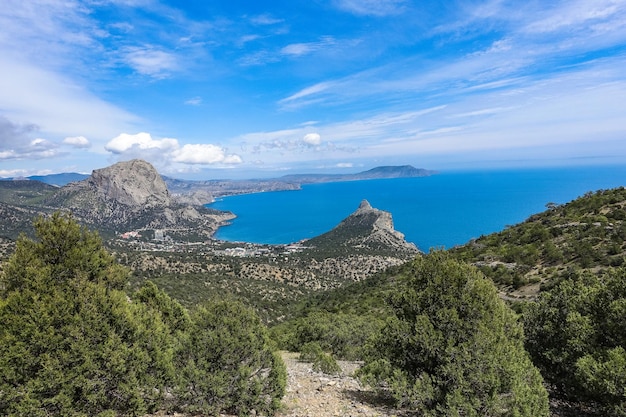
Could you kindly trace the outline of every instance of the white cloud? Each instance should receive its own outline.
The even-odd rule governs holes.
[[[63,141],[63,143],[72,146],[76,148],[89,148],[91,145],[89,141],[86,137],[82,136],[75,136],[73,137],[66,137]]]
[[[243,162],[242,158],[238,155],[234,154],[228,154],[230,155],[225,155],[224,159],[222,162],[225,164],[234,165],[243,163]]]
[[[164,78],[168,77],[170,73],[178,69],[177,57],[171,53],[156,49],[152,47],[133,47],[128,49],[125,55],[125,62],[137,72],[143,75],[147,75],[156,78]]]
[[[42,159],[58,156],[58,144],[40,137],[33,137],[39,130],[37,125],[25,123],[26,124],[15,123],[4,117],[0,116],[0,160],[9,160]]]
[[[393,15],[401,13],[406,3],[406,0],[335,0],[334,3],[341,10],[358,15],[382,16]]]
[[[556,149],[562,148],[572,155],[595,155],[609,152],[616,157],[626,158],[626,149],[623,145],[626,132],[626,123],[623,117],[626,112],[626,81],[622,80],[621,68],[626,65],[625,58],[620,56],[577,66],[568,74],[554,73],[533,79],[528,78],[520,83],[502,83],[492,88],[469,88],[456,90],[448,94],[439,93],[436,97],[423,100],[422,105],[427,107],[394,112],[375,113],[367,117],[332,123],[316,123],[314,129],[329,146],[305,146],[304,136],[311,133],[312,127],[302,123],[298,129],[251,134],[244,136],[251,142],[249,148],[264,153],[265,163],[279,163],[282,158],[301,163],[321,158],[343,160],[348,152],[364,158],[379,158],[396,155],[452,155],[466,152],[476,155],[482,153],[514,155],[519,149],[528,149],[529,156],[534,151],[543,158],[550,155],[540,153],[550,147],[553,156]]]
[[[261,36],[259,35],[254,34],[252,35],[245,35],[240,37],[237,43],[239,47],[240,46],[241,47],[248,43],[256,40],[261,38]]]
[[[242,162],[241,158],[236,155],[226,155],[225,149],[219,146],[210,144],[186,144],[181,148],[173,152],[173,161],[186,164],[200,164],[209,165],[218,163],[233,164],[238,164]]]
[[[26,170],[22,169],[12,169],[10,170],[0,169],[0,178],[12,178],[16,177],[27,176],[28,172]],[[0,159],[2,159],[1,154],[2,156],[2,152],[0,152]]]
[[[282,54],[299,56],[297,55],[303,55],[310,52],[314,49],[314,44],[308,43],[298,43],[292,44],[286,46],[281,49]]]
[[[186,144],[181,146],[178,140],[173,138],[153,139],[150,133],[142,132],[135,134],[123,133],[111,140],[105,145],[105,149],[125,159],[132,158],[143,158],[161,167],[166,167],[174,163],[189,165],[216,165],[223,164],[228,165],[239,164],[243,162],[240,156],[233,154],[228,154],[226,150],[218,145],[208,144]]]
[[[131,134],[123,133],[108,142],[105,146],[106,150],[116,154],[122,154],[134,148],[141,150],[157,149],[163,151],[169,151],[179,149],[179,144],[176,139],[166,138],[158,140],[153,139],[149,133],[142,132],[137,134]]]
[[[264,14],[256,16],[250,18],[250,20],[253,24],[265,26],[263,25],[274,25],[280,23],[281,23],[285,20],[277,18],[276,18],[268,14]]]
[[[202,99],[203,98],[196,96],[185,101],[184,104],[194,106],[198,106],[202,104]]]
[[[569,1],[566,5],[548,10],[544,17],[530,22],[526,29],[530,33],[544,33],[553,32],[575,28],[587,30],[593,23],[602,22],[615,17],[623,19],[624,15],[623,1],[609,0],[596,0],[592,2],[577,0],[579,1]]]
[[[311,146],[319,146],[321,143],[321,136],[317,133],[307,133],[303,138],[303,142],[308,145]]]
[[[319,94],[324,92],[335,86],[335,82],[322,82],[303,89],[292,95],[280,100],[278,104],[286,106],[310,96]]]
[[[336,44],[336,42],[334,38],[330,36],[326,36],[321,38],[319,42],[302,43],[298,43],[290,44],[282,48],[280,52],[284,55],[300,56],[316,51],[327,48]]]
[[[245,55],[237,61],[239,65],[244,66],[259,66],[277,62],[279,61],[279,58],[275,55],[266,50],[256,51],[256,52]]]

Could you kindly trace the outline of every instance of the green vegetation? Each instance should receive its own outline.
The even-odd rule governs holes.
[[[625,416],[626,410],[626,268],[612,270],[600,277],[587,273],[563,281],[550,291],[542,294],[536,303],[530,304],[524,314],[527,349],[547,380],[556,386],[560,394],[568,397],[596,401],[606,407],[606,415]]]
[[[548,211],[531,216],[526,222],[508,228],[501,232],[482,237],[461,247],[450,250],[457,259],[474,263],[480,267],[481,271],[498,285],[518,288],[529,283],[540,282],[548,288],[555,283],[570,276],[573,270],[584,269],[603,269],[623,265],[626,259],[626,189],[622,187],[610,190],[601,190],[594,193],[589,193],[565,205],[548,204]]]
[[[299,352],[316,370],[330,374],[340,372],[335,359],[365,360],[362,378],[380,389],[400,405],[421,415],[547,415],[542,376],[551,394],[563,401],[600,404],[604,416],[626,416],[626,194],[625,188],[590,193],[565,205],[547,204],[547,211],[530,217],[527,221],[446,252],[435,252],[381,272],[385,257],[395,255],[390,248],[350,247],[349,240],[362,238],[368,231],[364,224],[354,224],[324,236],[318,248],[287,254],[283,248],[262,249],[262,255],[243,257],[225,256],[217,245],[179,245],[172,251],[138,250],[154,242],[116,242],[113,256],[106,251],[99,235],[77,225],[70,216],[57,214],[34,221],[34,241],[22,236],[14,247],[0,239],[14,253],[0,268],[0,415],[95,415],[133,415],[160,410],[200,414],[273,414],[285,389],[285,369],[272,347]],[[0,203],[4,236],[10,238],[25,227],[22,219],[34,212],[25,206],[13,207]],[[496,286],[508,301],[514,299],[523,322],[497,297]],[[37,201],[39,189],[23,195],[22,202]],[[395,253],[396,261],[414,255]],[[269,332],[262,323],[273,324]]]
[[[312,342],[318,344],[321,349],[331,352],[335,356],[342,359],[353,360],[361,359],[364,353],[363,349],[365,344],[372,335],[379,333],[383,327],[384,321],[380,318],[370,314],[362,315],[339,313],[331,313],[323,311],[317,311],[296,319],[291,320],[273,327],[271,331],[274,339],[278,340],[279,348],[292,351],[302,351],[303,347]]]
[[[331,354],[325,353],[318,342],[308,342],[301,346],[299,359],[302,361],[313,363],[312,368],[315,371],[331,375],[337,375],[342,372],[341,368]]]
[[[0,180],[0,202],[25,206],[32,206],[40,204],[44,198],[54,193],[59,188],[39,181],[23,180]]]
[[[182,344],[177,360],[185,381],[176,391],[185,405],[185,409],[189,412],[215,415],[224,410],[239,415],[248,415],[252,410],[264,414],[272,414],[280,405],[280,400],[284,394],[286,382],[286,370],[280,357],[269,349],[267,333],[257,316],[249,309],[238,303],[230,301],[221,301],[207,304],[196,309],[192,314],[192,325]]]
[[[283,363],[272,351],[266,330],[252,311],[235,302],[208,303],[190,313],[150,282],[129,298],[124,291],[128,274],[103,248],[98,235],[78,226],[71,217],[56,213],[49,219],[38,218],[35,223],[37,242],[21,237],[15,252],[6,265],[0,279],[0,413],[9,416],[92,416],[137,415],[158,410],[175,410],[215,414],[226,411],[244,415],[254,410],[268,415],[276,410],[284,391],[286,377]]]
[[[538,370],[533,366],[523,346],[523,333],[514,313],[498,297],[495,287],[474,268],[448,258],[445,254],[437,252],[413,261],[409,272],[389,299],[394,313],[377,339],[373,341],[370,354],[360,373],[364,381],[383,387],[383,392],[388,392],[399,406],[407,407],[425,416],[548,416],[548,397]]]

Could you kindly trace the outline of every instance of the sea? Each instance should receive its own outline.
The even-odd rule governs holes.
[[[222,240],[270,244],[289,244],[313,237],[330,230],[359,207],[360,202],[365,199],[374,207],[391,213],[396,230],[404,234],[407,241],[415,243],[420,250],[427,252],[432,249],[444,249],[464,244],[474,238],[502,230],[509,226],[522,222],[533,214],[545,211],[548,203],[563,204],[591,191],[626,186],[626,166],[621,165],[470,171],[445,171],[426,177],[366,180],[303,185],[301,190],[291,191],[265,192],[225,197],[207,206],[212,208],[234,212],[237,217],[231,224],[220,228],[214,237]]]

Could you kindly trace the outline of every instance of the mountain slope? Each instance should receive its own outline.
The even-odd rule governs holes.
[[[548,287],[558,280],[571,275],[575,270],[582,269],[590,270],[597,273],[609,267],[624,265],[626,257],[626,188],[621,188],[591,192],[573,201],[563,205],[548,204],[548,210],[532,216],[523,223],[510,227],[500,232],[481,237],[463,246],[451,250],[454,256],[479,266],[484,273],[498,284],[511,290],[531,286],[529,293],[535,293],[542,285]]]
[[[306,245],[322,250],[339,250],[346,248],[384,253],[389,253],[387,252],[417,254],[418,250],[415,245],[406,241],[403,234],[394,229],[391,213],[373,208],[367,200],[363,200],[358,209],[330,231],[306,241]]]
[[[152,165],[142,160],[131,160],[93,171],[90,177],[82,181],[71,183],[61,188],[48,198],[44,200],[44,204],[50,207],[69,210],[80,219],[102,230],[139,229],[143,228],[162,229],[167,228],[188,230],[205,237],[209,236],[225,221],[233,217],[230,213],[219,212],[202,207],[178,203],[172,198],[164,181]]]
[[[0,202],[22,206],[36,206],[46,197],[58,191],[58,187],[53,186],[39,181],[23,180],[8,180],[6,181],[0,181]]]

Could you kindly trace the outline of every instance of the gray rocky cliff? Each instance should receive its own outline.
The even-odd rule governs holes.
[[[144,160],[133,160],[118,163],[105,168],[94,170],[91,176],[82,181],[71,183],[63,187],[45,202],[50,207],[69,210],[80,219],[101,229],[127,230],[134,229],[175,229],[181,231],[188,230],[189,234],[211,236],[220,225],[234,217],[231,213],[210,210],[200,205],[187,204],[172,197],[165,182],[155,168]]]
[[[342,221],[331,231],[309,240],[307,244],[321,248],[344,247],[360,248],[378,251],[384,251],[414,253],[420,252],[414,244],[406,241],[404,235],[400,232],[395,230],[391,213],[373,208],[367,200],[363,200],[357,210]]]
[[[166,184],[154,167],[146,161],[136,159],[125,162],[121,162],[106,168],[94,170],[91,176],[86,180],[90,188],[94,189],[103,201],[114,201],[122,205],[147,208],[171,205],[172,201]]]

